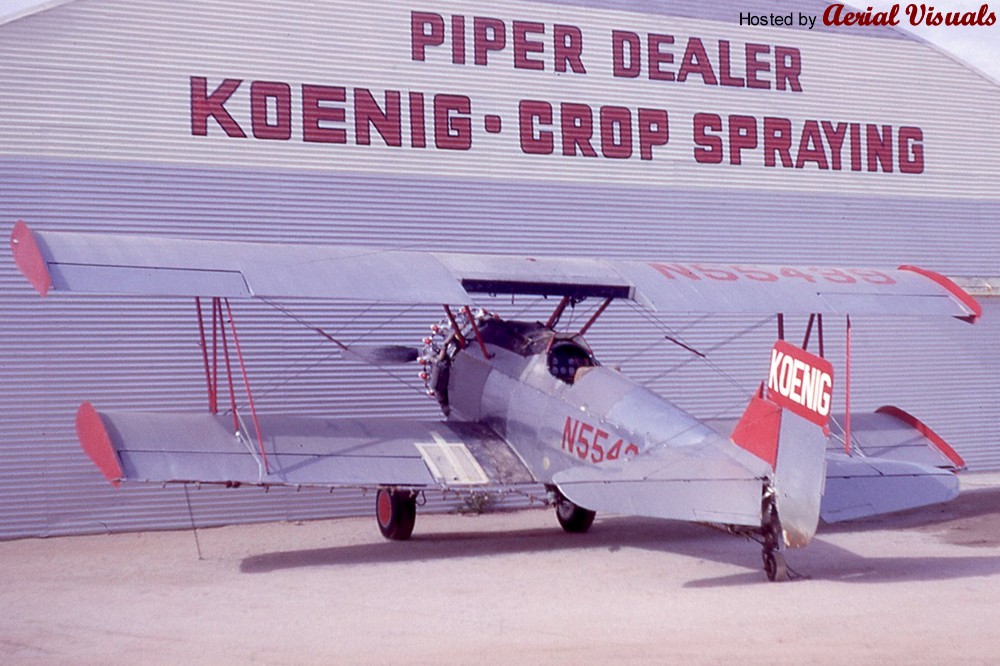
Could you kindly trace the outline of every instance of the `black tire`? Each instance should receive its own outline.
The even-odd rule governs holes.
[[[386,539],[400,541],[409,539],[414,529],[416,514],[416,496],[407,491],[399,491],[380,488],[376,498],[376,518],[381,533]]]
[[[772,582],[782,582],[789,580],[789,573],[782,553],[778,551],[768,551],[763,554],[764,568],[768,580]]]
[[[582,508],[565,498],[559,497],[556,502],[556,513],[559,523],[565,532],[579,534],[585,533],[589,530],[595,519],[596,512]]]

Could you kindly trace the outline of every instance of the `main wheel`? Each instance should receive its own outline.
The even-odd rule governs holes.
[[[560,526],[568,533],[586,533],[591,526],[596,516],[596,512],[582,508],[565,498],[560,496],[556,502],[556,513]]]
[[[381,534],[388,540],[406,540],[410,538],[415,524],[416,510],[416,496],[407,491],[390,490],[385,488],[379,488],[376,499],[376,517]]]

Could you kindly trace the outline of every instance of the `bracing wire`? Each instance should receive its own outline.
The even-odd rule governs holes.
[[[321,327],[309,321],[286,307],[262,297],[262,301],[275,310],[309,330],[315,332],[338,346],[340,350],[348,350],[348,344],[338,339]],[[279,381],[275,382],[259,391],[258,395],[262,397],[272,394],[288,384],[334,357],[335,353],[330,353]],[[426,392],[423,388],[414,382],[410,382],[383,366],[375,365],[378,370],[404,386],[422,395]],[[394,322],[401,317],[412,311],[416,306],[412,305],[382,322],[366,334],[370,334]],[[305,352],[297,359],[290,363],[293,368],[324,344],[320,342]],[[375,307],[370,305],[336,330],[339,330],[355,322]]]
[[[644,380],[643,384],[648,385],[664,377],[697,360],[702,362],[734,387],[747,394],[752,390],[745,386],[716,364],[707,354],[722,348],[762,327],[773,320],[774,316],[769,316],[741,330],[729,337],[697,354],[693,353],[687,358],[664,371]],[[629,302],[630,306],[642,317],[661,332],[682,343],[693,350],[695,348],[688,344],[681,335],[674,331],[654,314],[634,303]]]

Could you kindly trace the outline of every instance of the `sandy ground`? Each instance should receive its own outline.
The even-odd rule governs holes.
[[[824,529],[807,549],[789,552],[789,563],[803,578],[778,585],[765,582],[758,545],[701,526],[618,517],[599,518],[589,535],[563,535],[550,510],[476,516],[419,515],[414,539],[405,543],[383,542],[372,518],[214,528],[190,532],[160,532],[0,542],[0,662],[5,663],[439,663],[596,663],[617,662],[790,664],[795,663],[1000,663],[1000,476],[966,476],[961,497],[948,505]]]

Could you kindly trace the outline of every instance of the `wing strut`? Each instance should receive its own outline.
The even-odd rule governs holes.
[[[817,330],[818,348],[820,357],[825,358],[823,327],[823,319],[821,313],[812,313],[809,318],[803,342],[801,346],[803,350],[807,350],[813,328],[815,324]]]
[[[596,321],[610,304],[613,299],[608,296],[579,331],[578,335],[585,335],[589,329]]]
[[[455,335],[455,339],[460,349],[464,349],[466,345],[466,342],[462,334],[461,329],[456,319],[449,306],[446,303],[443,307],[448,319],[452,326]]]
[[[801,348],[804,350],[808,350],[808,344],[810,340],[811,334],[814,324],[816,315],[813,312],[809,317],[806,330]]]
[[[559,303],[546,323],[546,328],[552,329],[557,324],[565,309],[570,303],[570,296],[563,296]]]
[[[212,297],[212,365],[209,366],[208,347],[200,297],[196,297],[195,301],[197,313],[201,347],[207,386],[209,411],[213,414],[218,414],[218,338],[221,334],[221,339],[230,395],[234,432],[238,437],[241,433],[235,393],[235,387],[226,332],[226,320],[228,320],[248,400],[264,473],[270,473],[267,457],[263,442],[263,438],[235,324],[228,298]],[[223,310],[225,304],[225,317]]]
[[[850,454],[851,444],[851,410],[850,406],[851,390],[850,378],[851,354],[851,320],[848,314],[846,320],[845,364],[845,405],[846,409],[845,424],[845,453]]]
[[[239,363],[246,390],[248,401],[262,459],[265,473],[269,474],[268,463],[266,453],[264,448],[262,435],[248,378],[235,324],[228,298],[224,300],[231,329]]]
[[[475,319],[472,314],[468,306],[464,306],[463,311],[471,325],[473,331],[485,359],[489,360],[491,357],[487,349]]]
[[[216,372],[213,379],[212,369],[209,365],[208,350],[206,339],[206,334],[200,297],[196,297],[195,301],[197,313],[200,338],[200,342],[206,379],[209,412],[212,414],[218,414],[217,393],[217,365],[216,344],[216,321],[213,301],[212,339],[213,357]]]
[[[819,349],[819,355],[821,358],[825,358],[824,340],[823,325],[823,317],[822,313],[817,313],[817,326]]]

